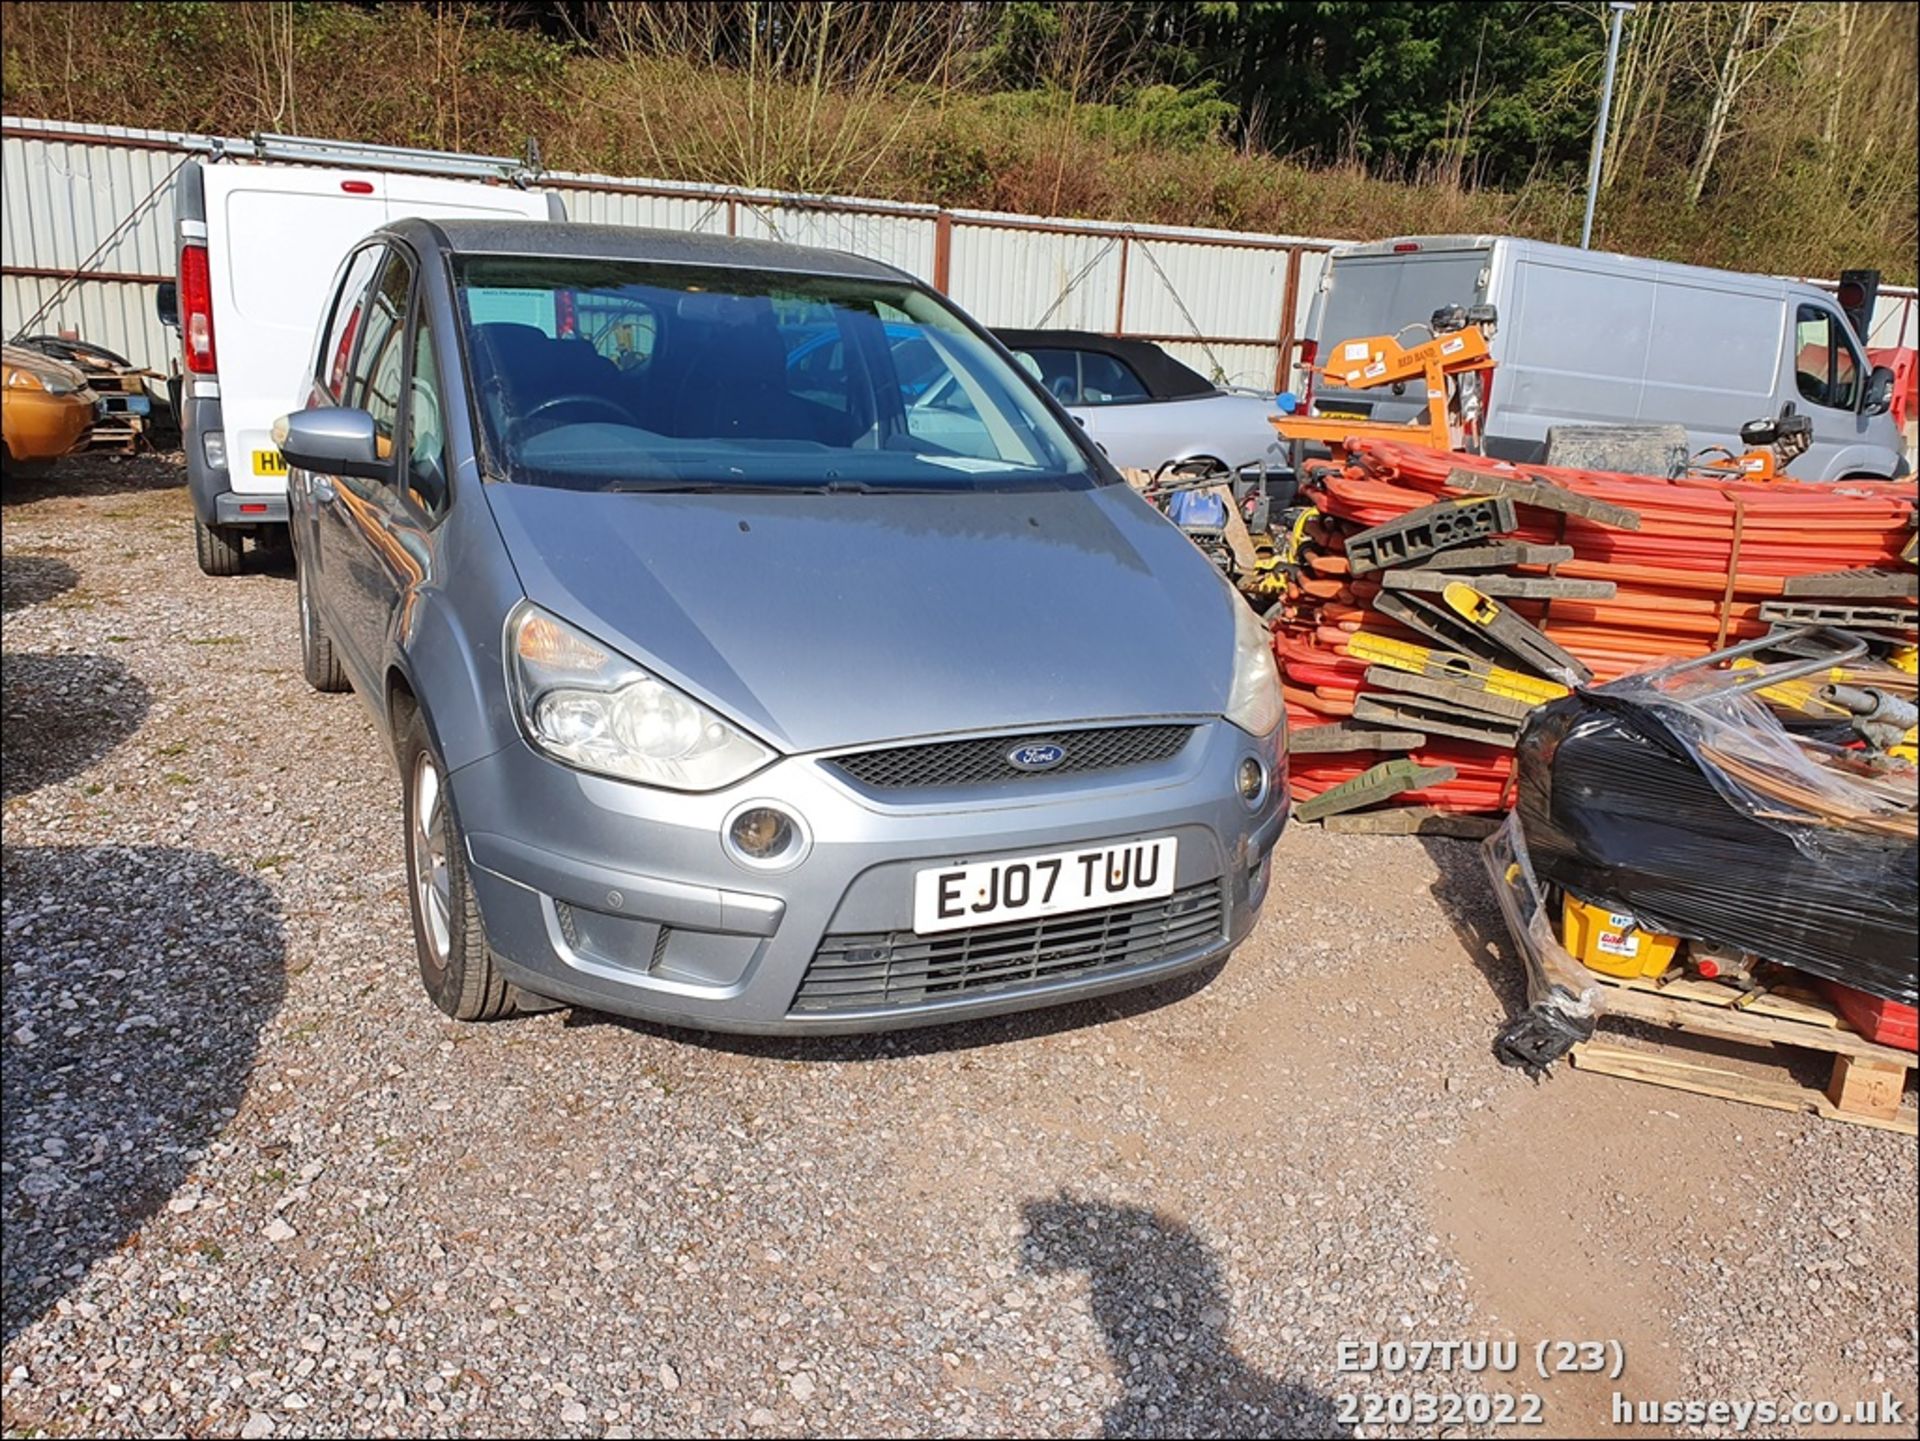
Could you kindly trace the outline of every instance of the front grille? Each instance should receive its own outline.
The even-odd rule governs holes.
[[[1041,733],[904,746],[833,757],[832,763],[857,782],[878,789],[961,786],[1117,769],[1166,760],[1180,752],[1195,728],[1189,724],[1157,724]],[[1017,747],[1052,743],[1066,752],[1063,760],[1048,770],[1036,772],[1015,767],[1006,757]]]
[[[1199,949],[1223,935],[1220,880],[1178,890],[1170,897],[1031,921],[1013,922],[927,938],[910,931],[824,936],[791,1007],[794,1014],[815,1015],[914,1005],[953,996],[1017,991],[1058,979],[1120,970]]]

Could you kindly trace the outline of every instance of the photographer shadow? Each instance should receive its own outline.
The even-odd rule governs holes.
[[[1247,1363],[1228,1340],[1229,1302],[1220,1266],[1208,1247],[1185,1225],[1144,1208],[1073,1199],[1064,1195],[1024,1206],[1027,1235],[1022,1244],[1022,1263],[1036,1273],[1084,1270],[1089,1276],[1093,1314],[1104,1335],[1109,1358],[1125,1394],[1103,1418],[1103,1436],[1338,1437],[1350,1435],[1330,1398],[1306,1386],[1272,1376]]]

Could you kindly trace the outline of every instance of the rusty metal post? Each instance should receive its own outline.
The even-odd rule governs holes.
[[[732,237],[737,236],[737,200],[729,197],[727,201],[727,236]]]
[[[949,291],[953,226],[951,214],[943,207],[936,216],[935,227],[932,284],[938,292],[945,294]]]
[[[1125,310],[1129,255],[1129,237],[1123,234],[1119,241],[1119,264],[1117,294],[1113,334],[1117,337],[1125,334],[1124,315]]]
[[[1289,249],[1284,285],[1282,310],[1276,341],[1278,350],[1273,387],[1277,393],[1288,389],[1293,361],[1295,315],[1297,307],[1300,276],[1300,250],[1296,247]]]

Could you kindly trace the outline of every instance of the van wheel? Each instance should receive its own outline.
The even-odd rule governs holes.
[[[228,577],[238,575],[242,568],[243,542],[235,527],[209,526],[195,517],[195,543],[197,560],[202,571],[209,576]]]
[[[468,875],[464,837],[456,817],[444,767],[429,738],[418,709],[408,712],[399,742],[410,906],[421,981],[435,1005],[447,1015],[462,1021],[493,1020],[515,1011],[515,992],[501,974],[486,943],[479,910]]]
[[[305,679],[315,691],[326,693],[339,693],[349,689],[349,683],[339,659],[316,614],[308,568],[301,562],[296,551],[295,567],[302,661]]]

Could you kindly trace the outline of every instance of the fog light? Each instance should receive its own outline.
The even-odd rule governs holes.
[[[217,431],[203,434],[203,455],[209,468],[218,469],[226,469],[227,459],[223,433]]]
[[[1264,796],[1267,780],[1265,769],[1258,760],[1248,756],[1240,764],[1238,775],[1239,791],[1244,801],[1250,806],[1257,805]]]
[[[804,827],[797,817],[770,805],[750,803],[733,813],[727,821],[724,834],[728,850],[742,863],[757,867],[785,867],[796,863],[804,855],[808,842]]]

